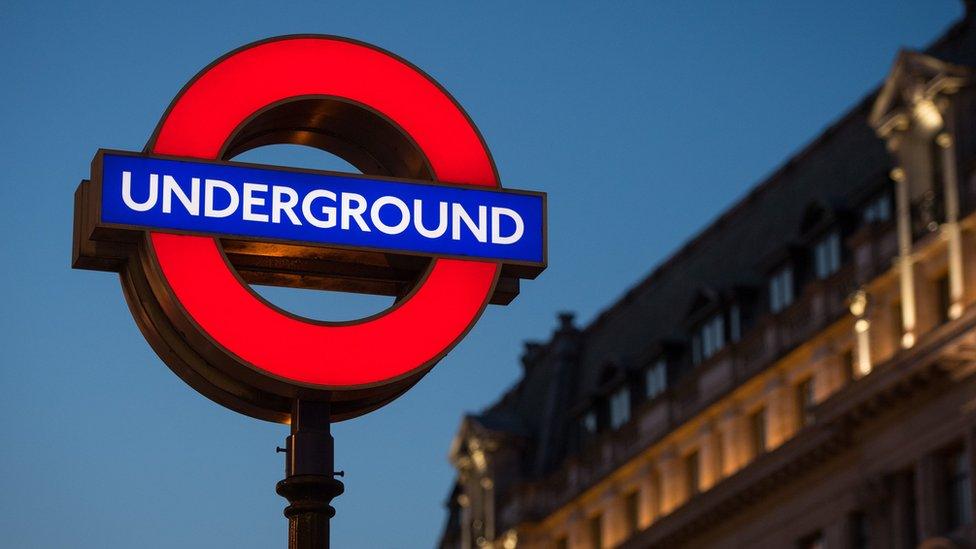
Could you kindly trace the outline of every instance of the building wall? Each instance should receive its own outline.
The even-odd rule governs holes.
[[[976,238],[976,150],[966,143],[976,142],[976,85],[971,70],[923,54],[903,52],[863,119],[889,149],[891,173],[883,175],[891,214],[868,222],[816,205],[801,216],[811,227],[804,253],[811,253],[830,231],[843,231],[843,262],[829,273],[798,287],[790,305],[774,312],[743,312],[757,319],[704,359],[698,347],[685,376],[669,376],[666,393],[632,401],[627,417],[596,434],[566,428],[595,408],[593,399],[609,399],[631,383],[636,373],[614,364],[620,360],[602,318],[585,331],[576,330],[566,316],[549,344],[532,344],[525,360],[526,379],[485,414],[465,419],[451,452],[460,478],[451,516],[462,518],[446,530],[441,547],[522,547],[546,549],[596,549],[600,547],[915,547],[962,547],[976,544]],[[964,481],[964,514],[951,525],[948,484],[951,469]],[[738,289],[711,300],[738,314],[749,302]],[[577,398],[566,380],[577,377],[598,390]],[[667,342],[653,346],[640,357],[671,357]],[[698,332],[693,331],[680,356],[691,357]],[[627,296],[610,317],[628,314]],[[565,410],[556,405],[573,397],[581,403]],[[942,42],[968,35],[957,29]],[[600,357],[606,367],[586,368]],[[794,269],[804,269],[802,260],[791,259]],[[622,335],[620,355],[629,343]]]

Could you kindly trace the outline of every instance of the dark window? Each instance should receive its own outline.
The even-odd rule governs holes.
[[[597,514],[589,519],[589,535],[592,549],[603,549],[604,545],[602,526],[602,515]]]
[[[797,384],[796,389],[796,395],[798,422],[798,426],[802,428],[812,424],[814,419],[813,413],[813,409],[816,405],[815,398],[813,378],[809,377]]]
[[[903,518],[903,533],[910,546],[914,546],[918,544],[919,540],[917,525],[917,498],[915,488],[915,478],[914,471],[909,470],[902,473],[901,477],[901,481],[906,483],[905,490],[907,494],[908,500],[906,504],[905,516]]]
[[[629,536],[638,531],[639,527],[639,520],[640,506],[639,493],[636,491],[632,491],[627,494],[624,500],[625,506],[627,535]]]
[[[706,320],[696,331],[693,337],[693,362],[697,364],[706,360],[722,349],[725,345],[725,324],[723,314],[717,313]]]
[[[852,348],[845,351],[842,356],[843,367],[844,369],[843,373],[847,381],[849,381],[856,378],[858,373],[858,366],[855,357],[854,351]]]
[[[762,407],[750,415],[750,423],[754,455],[758,456],[766,451],[768,446],[767,438],[766,417],[766,408]]]
[[[913,237],[918,238],[928,232],[938,231],[939,226],[944,220],[944,202],[943,191],[944,185],[942,173],[942,156],[940,147],[933,140],[930,145],[931,149],[931,162],[932,174],[931,187],[923,189],[917,189],[912,192],[911,214]]]
[[[943,149],[937,143],[937,139],[932,139],[930,146],[932,157],[932,188],[935,199],[935,221],[938,223],[944,222],[944,174]],[[929,230],[935,230],[933,227]]]
[[[964,525],[969,524],[972,518],[972,497],[969,465],[966,453],[963,448],[957,448],[946,453],[944,457],[945,476],[946,484],[945,488],[946,522],[947,530],[953,531]]]
[[[700,471],[699,452],[695,451],[685,457],[685,468],[686,490],[689,498],[699,493],[700,487]]]
[[[648,400],[652,399],[665,391],[667,387],[667,374],[666,363],[662,358],[647,369],[645,375],[645,395]]]
[[[867,515],[859,510],[850,515],[849,527],[850,545],[851,549],[869,549],[870,545],[870,525]]]
[[[630,398],[630,388],[625,385],[617,390],[610,398],[610,425],[612,429],[617,429],[627,422],[630,418],[631,407]]]
[[[865,207],[863,211],[863,219],[865,223],[881,223],[889,220],[892,212],[892,205],[891,196],[887,193],[883,193],[870,201]]]
[[[797,549],[825,549],[826,545],[825,544],[823,533],[819,531],[817,531],[798,540],[797,545]]]
[[[841,247],[840,236],[838,232],[834,231],[829,233],[814,245],[814,268],[815,274],[818,279],[823,279],[827,278],[839,270],[841,262]]]
[[[598,416],[595,410],[591,410],[585,413],[581,421],[581,426],[584,434],[584,438],[587,438],[597,433],[598,429]]]
[[[734,304],[730,307],[729,314],[729,335],[730,339],[733,343],[739,341],[741,337],[741,318],[739,306]]]
[[[936,280],[937,298],[938,314],[939,324],[949,321],[949,309],[951,305],[951,300],[950,287],[948,275],[946,275]]]
[[[900,302],[892,304],[891,311],[891,323],[892,335],[896,348],[901,346],[901,344],[903,333],[903,329],[902,310]]]
[[[776,271],[770,278],[769,283],[769,298],[771,311],[775,313],[780,311],[792,304],[794,297],[794,292],[793,269],[788,265]]]

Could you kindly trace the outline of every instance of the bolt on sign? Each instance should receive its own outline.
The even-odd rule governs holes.
[[[536,277],[546,266],[546,198],[543,193],[502,189],[489,149],[469,117],[439,84],[408,62],[370,45],[331,36],[286,36],[248,45],[221,58],[195,76],[174,99],[141,152],[98,150],[89,177],[76,189],[73,267],[120,272],[124,294],[138,326],[162,360],[189,385],[218,403],[241,413],[272,421],[289,421],[294,398],[329,400],[332,420],[351,418],[384,405],[412,386],[468,332],[488,303],[507,304],[518,294],[520,279]],[[250,288],[250,283],[397,296],[395,304],[380,314],[349,322],[326,322],[300,317],[265,301]],[[233,162],[231,158],[256,147],[282,143],[312,146],[342,157],[366,175],[337,173]]]

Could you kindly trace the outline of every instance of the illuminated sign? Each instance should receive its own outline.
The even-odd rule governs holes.
[[[137,230],[176,230],[182,232],[384,250],[417,254],[525,262],[541,265],[544,259],[543,240],[544,194],[448,186],[423,182],[278,168],[235,163],[219,163],[103,151],[94,158],[92,180],[100,197],[100,227],[127,227]]]
[[[502,189],[490,153],[470,118],[439,84],[408,62],[369,45],[331,36],[289,36],[251,44],[224,56],[199,73],[174,99],[141,153],[98,151],[90,175],[75,191],[74,267],[119,272],[128,305],[145,337],[166,364],[196,390],[226,407],[263,419],[288,422],[298,401],[328,402],[333,421],[354,417],[386,404],[411,387],[469,331],[489,303],[507,304],[518,294],[521,280],[535,278],[546,266],[545,199],[543,194]],[[250,283],[390,295],[396,302],[380,314],[348,322],[325,322],[297,316],[266,301],[251,289]],[[257,147],[282,143],[308,145],[342,157],[366,175],[320,172],[231,162],[235,156]]]

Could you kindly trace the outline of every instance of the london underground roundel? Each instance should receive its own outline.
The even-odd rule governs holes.
[[[506,304],[517,295],[520,279],[536,277],[546,266],[544,194],[502,189],[488,149],[470,118],[441,86],[408,62],[372,46],[342,38],[312,35],[275,38],[242,47],[206,67],[176,96],[142,152],[99,150],[93,159],[91,177],[76,190],[73,267],[120,272],[125,299],[144,335],[165,363],[195,389],[228,408],[260,418],[285,421],[294,398],[330,399],[334,419],[354,417],[391,401],[415,383],[469,331],[488,303]],[[324,322],[296,316],[262,299],[249,284],[262,284],[396,296],[394,305],[379,314],[349,322]],[[362,171],[360,175],[232,162],[231,158],[255,147],[285,143],[306,145],[335,153]]]

